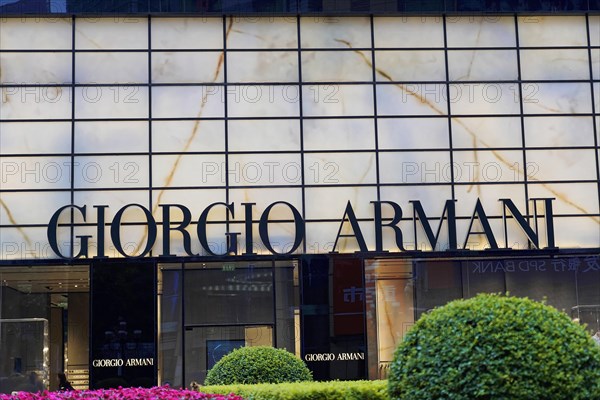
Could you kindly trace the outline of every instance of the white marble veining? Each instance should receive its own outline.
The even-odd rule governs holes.
[[[450,84],[449,97],[451,104],[452,114],[462,115],[467,114],[489,114],[493,115],[500,114],[518,114],[520,111],[519,93],[517,85],[510,83],[505,84],[497,83],[484,83],[470,84],[467,83],[463,84]]]
[[[173,189],[153,192],[153,204],[180,204],[188,208],[192,214],[192,219],[197,221],[200,215],[201,211],[211,204],[218,202],[226,202],[226,196],[225,189],[209,189],[201,188],[199,189],[193,189],[183,190]],[[225,218],[225,212],[223,208],[218,208],[208,214],[208,221],[223,221]],[[153,217],[158,221],[163,221],[162,207],[154,207]],[[173,221],[181,220],[183,214],[175,208],[171,208],[171,217]]]
[[[590,87],[589,83],[537,83],[533,84],[523,84],[524,91],[523,92],[523,109],[525,114],[549,114],[562,113],[569,114],[588,113],[592,112],[591,101]]]
[[[41,123],[30,122],[32,123],[0,123],[0,150],[2,155],[15,154],[36,154],[69,153],[71,148],[71,124],[67,122]],[[43,129],[43,135],[40,135],[40,129]]]
[[[152,83],[220,83],[224,81],[224,73],[222,68],[215,75],[215,67],[218,65],[223,53],[219,51],[211,52],[158,52],[156,51],[152,53]]]
[[[148,110],[149,92],[148,87],[140,86],[85,86],[85,87],[75,87],[75,107],[78,118],[102,118],[106,119],[119,118],[148,118]]]
[[[555,46],[587,46],[587,37],[585,16],[522,16],[518,18],[519,39],[519,43],[521,47],[538,46],[544,47]]]
[[[530,197],[555,197],[553,204],[553,211],[557,214],[580,214],[582,208],[594,213],[598,213],[598,202],[590,195],[595,189],[595,183],[561,183],[541,184],[531,181],[528,185],[528,189]],[[564,196],[557,197],[555,193],[560,193]]]
[[[304,155],[305,169],[305,183],[313,185],[358,184],[371,184],[376,183],[375,153],[312,153]]]
[[[445,151],[433,151],[431,152],[387,152],[379,154],[380,172],[380,181],[383,183],[451,183],[451,166],[449,152]]]
[[[515,117],[492,117],[464,118],[458,119],[453,117],[452,124],[452,129],[453,147],[455,148],[518,147],[522,146],[521,133],[521,119],[516,115]]]
[[[183,17],[181,18],[153,18],[151,25],[151,47],[156,50],[161,49],[222,49],[223,45],[223,27],[222,18],[218,17],[214,18],[197,18]]]
[[[148,207],[148,194],[146,190],[87,190],[85,191],[78,191],[74,193],[74,200],[75,204],[87,206],[87,212],[86,221],[90,223],[97,223],[97,214],[92,206],[96,205],[107,205],[106,215],[109,220],[115,215],[120,208],[127,204],[134,203]],[[146,220],[143,213],[138,207],[131,207],[124,213],[122,218],[123,222],[137,222]]]
[[[302,48],[362,48],[371,46],[371,35],[370,22],[369,18],[363,17],[351,17],[347,18],[333,17],[303,17],[301,20],[301,44]]]
[[[547,146],[551,147],[574,146],[594,146],[594,133],[593,120],[588,117],[563,117],[557,118],[529,117],[524,119],[525,129],[525,142],[528,147],[542,147]]]
[[[443,118],[434,118],[430,119],[420,118],[404,118],[398,119],[392,118],[378,119],[379,149],[421,149],[432,148],[447,149],[449,144],[448,125],[447,119]]]
[[[148,82],[148,55],[143,53],[110,52],[94,53],[89,53],[77,53],[75,66],[75,78],[78,83],[87,84],[93,84],[97,83],[106,84],[127,84],[144,83]]]
[[[148,152],[148,123],[144,121],[129,121],[125,122],[105,121],[98,122],[86,121],[75,122],[75,152],[80,153],[108,153],[131,152]]]
[[[75,49],[146,49],[148,46],[148,18],[125,17],[109,18],[77,18],[75,25]]]
[[[438,116],[447,114],[447,93],[446,85],[442,84],[426,83],[421,83],[417,84],[389,84],[377,86],[377,106],[379,115],[434,115]]]
[[[310,85],[302,87],[303,99],[303,110],[305,116],[338,116],[369,115],[373,115],[373,89],[372,85],[367,84],[365,85]]]
[[[231,83],[262,82],[287,82],[294,83],[298,82],[298,56],[297,52],[289,51],[281,52],[255,52],[251,53],[243,52],[229,52],[227,56],[227,81]]]
[[[298,47],[297,36],[297,26],[295,17],[230,17],[227,22],[228,39],[227,44],[229,49],[266,48],[289,48],[294,49]]]
[[[157,155],[153,156],[153,168],[152,185],[158,187],[162,187],[168,184],[169,187],[188,187],[225,186],[224,169],[221,167],[225,165],[225,155],[208,155],[184,155],[180,156],[168,155]],[[173,165],[177,165],[177,169],[173,170]]]
[[[227,88],[228,115],[232,117],[290,117],[299,115],[299,104],[298,87],[291,85],[287,86],[271,85],[232,85]]]
[[[589,57],[587,49],[578,50],[566,49],[554,49],[550,50],[521,50],[521,70],[522,78],[526,80],[578,80],[589,79],[590,75]]]
[[[364,81],[372,81],[373,72],[371,66],[362,61],[365,59],[371,60],[371,52],[346,50],[348,51],[333,51],[329,52],[325,51],[302,51],[302,77],[304,82],[341,82]]]
[[[74,159],[74,184],[76,188],[141,188],[148,187],[149,179],[148,173],[149,167],[149,162],[148,157],[143,155],[137,156],[130,156],[111,155],[109,156],[76,156]]]
[[[68,53],[0,53],[0,79],[2,84],[70,84],[72,79],[72,73],[71,68],[72,56]]]
[[[527,162],[535,165],[533,177],[537,180],[555,180],[559,181],[568,180],[593,180],[597,179],[597,174],[594,167],[590,167],[595,164],[595,155],[593,150],[553,150],[527,150]]]
[[[385,81],[390,79],[394,81],[444,81],[446,78],[444,51],[420,51],[405,50],[401,51],[376,51],[375,64],[379,70],[385,71],[386,75],[377,74],[377,81]]]
[[[453,81],[483,81],[518,80],[518,75],[517,52],[514,50],[468,50],[464,51],[456,50],[448,51],[449,79]]]
[[[514,21],[514,17],[510,16],[486,15],[488,16],[447,16],[447,39],[449,47],[514,47],[516,44],[516,31]]]
[[[27,49],[39,49],[70,50],[72,47],[71,36],[72,38],[72,28],[70,19],[51,18],[37,18],[3,18],[0,22],[0,48],[4,50]]]
[[[152,121],[152,141],[153,151],[160,152],[193,152],[208,151],[213,152],[225,150],[225,125],[224,121],[212,120],[195,121]],[[196,130],[197,134],[191,138],[189,133]]]
[[[0,95],[0,118],[3,120],[28,119],[38,120],[41,119],[69,119],[71,114],[71,99],[70,88],[60,87],[43,87],[32,89],[16,88],[2,88]]]
[[[361,149],[375,149],[375,127],[372,119],[311,119],[303,121],[303,132],[304,146],[305,150],[338,150]],[[380,129],[380,139],[381,137],[381,127]]]
[[[23,224],[37,224],[41,221],[49,221],[56,209],[70,202],[70,192],[68,191],[22,193],[23,192],[7,193],[2,193],[2,201],[7,207],[0,207],[0,225],[9,225],[14,222],[10,220],[18,221]],[[6,208],[11,209],[11,216],[7,215]],[[41,207],[42,203],[45,207]]]
[[[400,18],[378,17],[374,19],[374,25],[375,47],[380,48],[399,48],[436,47],[440,48],[444,45],[443,22],[441,17],[432,16],[434,17],[404,17]]]
[[[291,151],[300,149],[300,122],[296,119],[288,120],[271,120],[255,121],[233,120],[228,122],[229,151],[279,151],[286,150]],[[306,126],[304,131],[306,136]]]
[[[224,113],[224,91],[222,86],[197,86],[175,87],[168,86],[166,87],[155,87],[152,91],[152,109],[153,117],[158,118],[178,118],[219,117],[223,117]]]
[[[453,157],[455,165],[454,177],[455,181],[463,183],[508,182],[522,181],[524,179],[519,174],[515,166],[523,164],[523,153],[519,150],[500,150],[496,151],[482,150],[477,152],[471,151],[457,151],[453,153]]]

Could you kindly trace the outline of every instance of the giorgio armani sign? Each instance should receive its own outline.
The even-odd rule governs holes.
[[[212,203],[202,211],[194,224],[192,224],[192,213],[186,206],[179,204],[160,204],[163,223],[158,223],[147,208],[137,203],[128,204],[117,210],[110,223],[110,241],[118,253],[127,258],[145,257],[150,253],[156,243],[160,227],[162,235],[162,256],[196,256],[192,251],[192,240],[196,240],[208,255],[255,255],[252,216],[256,203],[227,204],[222,202]],[[539,219],[544,219],[546,248],[555,248],[555,241],[552,204],[553,198],[538,198],[530,200],[535,204],[533,218],[536,229],[532,228],[527,219],[511,199],[499,199],[503,212],[503,232],[494,232],[481,201],[477,199],[464,237],[458,238],[457,233],[456,200],[446,200],[443,204],[442,217],[436,228],[430,221],[420,201],[409,201],[415,241],[420,227],[432,249],[439,247],[442,229],[447,229],[447,250],[466,249],[470,236],[483,235],[491,249],[498,249],[497,234],[504,234],[504,243],[509,243],[507,224],[516,224],[522,231],[533,248],[541,248],[540,233],[537,229]],[[374,243],[367,243],[352,204],[349,200],[344,210],[340,210],[339,230],[333,240],[332,253],[337,253],[339,238],[353,238],[362,252],[406,251],[403,231],[398,225],[403,218],[404,211],[399,204],[391,201],[372,201],[373,215]],[[259,237],[270,254],[286,255],[296,252],[306,237],[306,225],[301,213],[290,203],[276,200],[262,211],[258,224]],[[50,219],[47,230],[47,236],[51,248],[60,258],[70,258],[60,250],[58,232],[60,216],[71,210],[86,222],[89,213],[95,213],[96,235],[75,235],[80,250],[73,258],[106,258],[105,243],[107,238],[105,230],[109,205],[94,205],[91,211],[87,206],[67,205],[57,210]],[[219,208],[225,210],[232,219],[240,210],[244,215],[243,238],[246,249],[240,253],[241,232],[226,232],[228,246],[226,253],[218,254],[210,246],[207,231],[209,214]],[[124,215],[134,209],[142,210],[145,219],[144,223],[147,233],[137,252],[132,254],[124,249],[121,229]],[[271,212],[275,207],[287,208],[292,217],[290,221],[294,226],[289,245],[285,251],[277,251],[272,244],[269,234],[269,226],[278,222],[270,219]],[[174,254],[171,250],[171,238],[181,240],[185,254]],[[393,235],[396,249],[384,248],[384,233]],[[172,213],[176,209],[182,216],[177,223],[172,221]],[[91,240],[97,241],[96,254],[90,254]],[[350,233],[343,233],[343,225],[350,224]],[[191,234],[187,229],[191,225],[196,225],[195,234]],[[383,217],[384,212],[391,215],[388,219]],[[477,220],[481,230],[475,230]]]

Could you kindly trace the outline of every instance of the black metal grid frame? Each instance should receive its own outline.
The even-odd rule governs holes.
[[[147,156],[149,185],[140,187],[76,187],[72,178],[69,188],[50,188],[0,189],[0,193],[47,192],[68,192],[73,203],[76,192],[97,191],[142,191],[148,193],[148,205],[153,208],[153,191],[194,189],[198,190],[225,189],[225,200],[229,204],[230,190],[247,189],[300,189],[302,208],[301,213],[307,222],[340,222],[336,217],[329,219],[306,219],[306,189],[316,188],[363,187],[376,188],[377,200],[381,200],[381,189],[385,187],[416,186],[450,186],[454,200],[456,187],[474,185],[522,185],[525,192],[525,199],[529,198],[528,189],[531,185],[550,184],[575,184],[579,183],[596,184],[598,188],[598,200],[600,204],[600,149],[596,119],[600,116],[595,103],[595,92],[600,81],[600,77],[594,75],[591,52],[600,51],[600,46],[592,46],[589,15],[585,15],[587,39],[587,46],[537,46],[521,47],[519,43],[518,17],[515,13],[514,20],[516,42],[514,47],[448,47],[446,17],[443,17],[444,46],[416,48],[375,48],[374,17],[370,17],[371,48],[310,48],[301,46],[301,17],[296,15],[297,48],[232,49],[227,47],[227,29],[230,18],[222,17],[223,49],[152,49],[152,17],[148,17],[148,41],[146,49],[77,49],[75,41],[76,33],[75,27],[77,18],[72,16],[72,46],[71,50],[25,49],[0,49],[0,53],[71,53],[71,84],[0,84],[0,88],[59,87],[69,88],[73,100],[77,87],[148,87],[148,118],[76,118],[75,101],[71,101],[71,119],[26,119],[4,120],[0,118],[1,123],[16,123],[21,122],[44,123],[63,122],[71,124],[71,153],[1,154],[3,159],[41,157],[71,157],[71,176],[74,177],[74,162],[77,157],[86,156],[108,157],[116,155],[123,156]],[[229,155],[254,154],[298,154],[305,173],[305,154],[317,154],[321,153],[366,154],[375,154],[375,181],[370,183],[307,184],[303,172],[300,184],[272,185],[230,185],[229,174],[225,174],[225,185],[164,187],[152,185],[153,167],[153,156],[182,155],[223,155],[228,170]],[[526,174],[520,181],[480,182],[456,182],[453,173],[449,182],[403,182],[383,183],[380,176],[380,153],[427,152],[448,153],[451,164],[455,153],[463,152],[520,151],[525,166],[528,151],[560,150],[595,150],[596,180],[549,180],[528,182]],[[246,86],[251,85],[283,86],[287,85],[299,87],[298,116],[242,117],[228,116],[228,96],[223,97],[223,117],[185,117],[159,118],[153,116],[152,91],[153,87],[215,86],[224,89],[231,86]],[[136,121],[148,123],[148,152],[124,152],[112,153],[75,151],[75,123],[93,121]],[[87,52],[147,52],[147,82],[112,84],[76,83],[76,54]],[[187,153],[153,150],[152,126],[154,121],[193,121],[198,120],[223,121],[225,132],[225,151],[192,151]],[[152,81],[152,53],[169,52],[214,52],[223,54],[223,82],[211,83],[158,83]],[[300,144],[298,150],[236,151],[229,149],[228,121],[241,121],[282,120],[298,121],[300,130]],[[230,82],[227,78],[227,53],[232,52],[277,52],[297,52],[298,81],[288,82]],[[443,118],[448,120],[449,148],[379,149],[378,121],[382,119],[404,119],[409,118]],[[511,50],[517,53],[518,80],[479,81],[450,81],[448,53],[457,50]],[[522,85],[529,83],[589,83],[591,96],[591,112],[572,114],[525,114],[522,97]],[[441,85],[446,87],[447,115],[382,115],[378,112],[377,88],[385,85],[422,84]],[[374,124],[374,148],[365,149],[307,150],[304,145],[304,121],[321,119],[347,120],[358,119],[372,120]],[[370,53],[372,76],[372,81],[322,82],[305,82],[302,78],[302,51],[321,52],[347,52],[362,51]],[[441,81],[378,81],[375,60],[377,51],[425,51],[429,50],[444,51],[445,79]],[[373,113],[364,115],[305,115],[303,107],[302,88],[306,86],[333,85],[371,86],[373,91]],[[550,50],[573,49],[587,50],[590,75],[589,79],[525,80],[521,78],[520,50]],[[449,93],[451,85],[478,84],[513,84],[519,87],[519,112],[511,114],[456,114],[452,112]],[[457,118],[520,118],[522,144],[512,147],[473,148],[454,147],[452,141],[452,119]],[[525,119],[536,117],[553,118],[568,117],[591,118],[594,135],[592,146],[557,146],[527,147],[525,140]],[[46,227],[42,224],[21,224],[17,225],[0,225],[0,228],[23,228]],[[573,217],[599,217],[600,213],[586,214],[557,214],[556,218]],[[241,224],[238,220],[230,221],[227,214],[224,221],[215,221],[210,223],[226,223],[228,233],[230,224]],[[74,227],[92,225],[76,223],[72,220],[70,225],[72,242]],[[526,201],[527,215],[531,217],[529,206]],[[500,215],[492,215],[490,219],[500,219]],[[373,221],[368,218],[359,218],[360,221]],[[439,220],[438,216],[431,216],[432,221]],[[306,242],[301,249],[306,253]],[[460,220],[471,216],[459,216]]]

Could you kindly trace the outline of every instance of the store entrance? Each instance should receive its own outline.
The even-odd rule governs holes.
[[[36,392],[40,390],[58,390],[58,373],[65,373],[75,389],[87,389],[89,382],[89,300],[90,282],[88,266],[55,266],[38,265],[34,266],[0,267],[0,393],[9,394],[14,391]]]
[[[192,382],[203,383],[209,370],[225,355],[237,348],[251,346],[271,346],[285,349],[299,355],[299,310],[298,265],[296,261],[244,261],[200,262],[177,264],[158,264],[159,312],[159,383],[175,386],[189,386]]]

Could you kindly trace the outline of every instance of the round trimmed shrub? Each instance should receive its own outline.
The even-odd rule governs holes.
[[[596,345],[582,326],[571,321],[567,315],[549,306],[528,299],[482,294],[471,299],[453,301],[424,315],[407,334],[404,340],[396,350],[389,377],[389,393],[391,399],[413,400],[430,399],[463,400],[487,399],[526,400],[600,400],[600,346]]]
[[[303,361],[288,351],[265,346],[243,347],[235,350],[225,356],[215,364],[213,368],[209,371],[205,380],[205,385],[255,384],[262,383],[274,383],[308,381],[312,381],[312,374]]]

